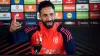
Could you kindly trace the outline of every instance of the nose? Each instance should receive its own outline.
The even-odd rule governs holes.
[[[52,20],[50,15],[48,15],[48,20]]]

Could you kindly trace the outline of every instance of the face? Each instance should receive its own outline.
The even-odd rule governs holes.
[[[54,20],[55,16],[54,9],[51,7],[44,7],[46,8],[42,8],[41,12],[40,10],[40,15],[39,16],[42,21],[42,22],[46,28],[52,28],[54,24]]]

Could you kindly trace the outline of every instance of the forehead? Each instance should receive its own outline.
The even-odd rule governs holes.
[[[54,13],[54,9],[51,7],[45,7],[41,9],[41,13],[43,14]]]

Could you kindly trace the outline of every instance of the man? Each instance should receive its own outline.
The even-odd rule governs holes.
[[[54,22],[55,16],[55,10],[54,12],[55,8],[54,5],[49,1],[44,1],[40,3],[39,8],[39,14],[40,12],[39,17],[40,18],[42,22],[41,21],[38,25],[29,27],[25,27],[24,30],[30,39],[30,43],[32,54],[34,54],[34,49],[33,47],[36,43],[36,41],[40,41],[36,39],[39,38],[40,38],[40,40],[42,47],[38,54],[75,54],[76,51],[72,37],[70,33],[70,32],[60,25],[60,26]],[[12,21],[10,29],[11,32],[15,31],[15,30],[20,28],[21,26],[21,24],[17,22],[16,21],[16,16],[15,19]]]

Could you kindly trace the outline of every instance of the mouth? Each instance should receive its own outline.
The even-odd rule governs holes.
[[[54,23],[53,20],[49,20],[51,21],[47,21],[43,22],[44,26],[46,26],[48,29],[53,27]]]
[[[54,23],[52,22],[46,22],[47,25],[52,25]]]

